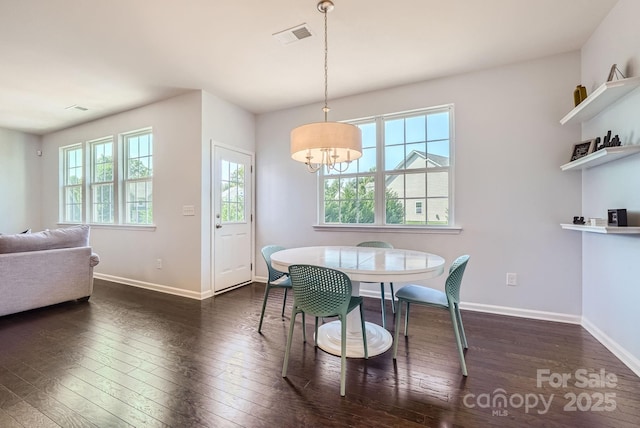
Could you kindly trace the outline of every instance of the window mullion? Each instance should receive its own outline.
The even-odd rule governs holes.
[[[120,137],[114,138],[113,145],[112,161],[113,175],[112,179],[113,191],[113,220],[114,224],[120,224],[121,222],[120,217],[121,207],[119,199],[120,195],[120,184],[122,175],[119,168],[120,162],[119,163],[120,147]]]
[[[375,192],[375,219],[374,223],[381,226],[386,223],[385,194],[386,190],[385,169],[385,163],[384,152],[385,148],[384,143],[384,121],[382,117],[378,117],[375,121],[376,127],[376,158],[375,181],[376,185]]]
[[[91,151],[91,147],[89,143],[85,142],[82,144],[83,152],[83,169],[82,192],[82,223],[87,223],[90,218],[91,202],[89,196],[91,193],[90,187],[92,182],[92,164],[91,159],[92,155]]]

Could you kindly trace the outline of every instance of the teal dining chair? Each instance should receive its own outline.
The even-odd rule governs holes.
[[[367,360],[368,355],[362,297],[352,296],[352,284],[347,275],[340,271],[329,268],[311,265],[290,265],[289,272],[294,297],[294,301],[283,366],[282,376],[286,378],[295,321],[298,312],[303,314],[303,332],[305,331],[304,314],[315,316],[315,330],[314,343],[317,347],[318,327],[318,318],[338,316],[341,325],[341,362],[340,395],[345,396],[346,344],[346,328],[347,314],[359,306],[360,311],[361,324],[364,347],[364,355]],[[306,343],[306,333],[302,334]]]
[[[402,303],[406,301],[405,330],[405,336],[408,336],[408,327],[410,304],[426,305],[448,310],[450,314],[459,355],[462,372],[464,376],[468,375],[463,348],[467,349],[468,345],[462,322],[459,306],[460,300],[459,296],[463,275],[469,259],[469,255],[464,255],[457,258],[451,265],[445,285],[445,292],[418,285],[408,285],[401,288],[396,294],[398,301],[398,310],[395,323],[395,331],[393,359],[396,359],[397,355],[399,329],[399,324],[401,317],[402,307]]]
[[[271,255],[276,252],[285,249],[285,247],[274,245],[269,245],[262,248],[261,252],[268,268],[268,276],[262,307],[258,329],[259,334],[261,331],[265,310],[269,294],[271,289],[278,288],[284,289],[284,296],[281,315],[283,318],[286,304],[288,290],[291,289],[291,282],[288,273],[278,271],[272,267],[271,260]],[[284,278],[281,282],[275,282],[282,278]]]
[[[391,249],[394,247],[391,244],[383,241],[365,241],[356,245],[359,247],[388,248]],[[386,322],[385,299],[385,287],[383,282],[380,283],[381,297],[382,325],[383,328],[386,328]],[[396,311],[394,289],[393,283],[391,282],[389,283],[390,287],[392,308],[392,312],[395,313]]]

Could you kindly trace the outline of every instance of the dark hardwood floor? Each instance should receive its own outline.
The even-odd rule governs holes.
[[[261,336],[256,332],[264,285],[255,284],[201,302],[96,280],[94,294],[89,302],[64,304],[0,318],[0,427],[118,427],[122,426],[221,427],[328,427],[429,426],[484,427],[495,426],[596,427],[638,427],[640,423],[640,379],[579,326],[468,312],[462,312],[470,347],[466,355],[469,377],[461,376],[448,312],[416,306],[412,311],[408,341],[401,336],[396,364],[390,351],[369,359],[348,359],[346,397],[339,396],[340,359],[312,346],[313,319],[308,320],[309,343],[303,344],[299,319],[286,380],[280,377],[289,319],[280,319],[281,291],[272,292]],[[366,320],[380,323],[378,300],[366,299]],[[394,320],[388,303],[388,320]],[[570,376],[563,385],[562,374]]]

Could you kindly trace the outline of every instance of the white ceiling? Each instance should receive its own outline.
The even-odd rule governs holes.
[[[317,0],[0,0],[0,127],[42,134],[166,98],[193,89],[204,89],[256,114],[319,101],[323,98],[323,16],[316,8]],[[329,14],[329,98],[333,98],[580,49],[617,0],[334,0],[335,10]],[[271,34],[304,23],[308,24],[315,36],[282,46]],[[74,104],[86,107],[89,111],[64,110]]]

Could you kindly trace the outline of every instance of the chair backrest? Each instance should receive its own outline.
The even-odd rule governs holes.
[[[352,285],[350,280],[344,272],[329,268],[311,265],[290,265],[289,272],[296,306],[306,313],[318,317],[335,315],[339,313],[346,313],[350,302],[352,291]]]
[[[384,248],[394,248],[392,247],[394,246],[389,243],[382,241],[367,241],[357,244],[358,247],[365,247]]]
[[[464,255],[457,258],[450,267],[448,276],[446,280],[445,288],[448,300],[451,302],[459,303],[460,301],[459,294],[462,280],[465,269],[470,256],[468,255]]]
[[[261,251],[264,259],[266,263],[268,270],[268,282],[270,283],[280,278],[286,274],[273,268],[271,262],[271,255],[276,252],[287,248],[281,246],[275,245],[269,245],[264,247],[263,247]]]

